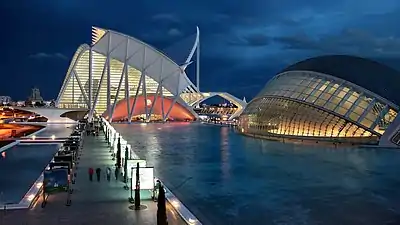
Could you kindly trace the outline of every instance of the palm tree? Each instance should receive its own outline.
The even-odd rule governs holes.
[[[165,191],[163,185],[159,185],[159,190],[157,206],[158,207],[157,212],[157,225],[168,225],[167,217],[166,212],[166,202]]]

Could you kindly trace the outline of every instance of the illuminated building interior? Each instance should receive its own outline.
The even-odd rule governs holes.
[[[80,91],[80,80],[85,81],[81,84],[87,94],[89,91],[89,69],[88,64],[90,47],[86,45],[79,47],[83,52],[76,64],[73,74],[73,77],[67,85],[59,101],[59,108],[72,108],[87,107],[84,94]],[[113,100],[116,96],[118,89],[119,82],[121,78],[121,74],[124,67],[123,63],[115,59],[110,59],[110,75],[111,97]],[[102,69],[105,63],[107,56],[94,52],[92,53],[93,61],[93,73],[92,71],[93,86],[98,87],[102,74]],[[130,91],[134,92],[138,89],[138,96],[143,94],[143,88],[138,88],[139,84],[141,76],[141,72],[138,70],[129,66],[127,73],[130,86]],[[107,80],[104,80],[101,88],[95,91],[98,95],[98,101],[95,109],[99,112],[103,112],[107,110]],[[158,83],[148,76],[145,76],[146,88],[146,94],[156,94]],[[164,96],[173,96],[170,92],[163,87],[162,91]],[[123,99],[125,95],[120,95],[117,99],[118,102]],[[122,87],[119,92],[123,92],[126,90]],[[121,82],[125,83],[125,77],[123,77]],[[80,53],[79,49],[76,54]]]
[[[131,120],[134,121],[144,120],[146,114],[150,114],[152,116],[151,121],[162,121],[166,113],[170,110],[168,120],[185,121],[194,121],[195,117],[188,109],[179,103],[173,104],[173,99],[169,97],[162,97],[153,95],[147,96],[146,101],[143,95],[136,97],[136,100],[133,96],[129,100],[129,104],[128,104],[126,98],[117,103],[113,116],[112,121],[123,121],[128,120],[128,105],[133,105],[135,104],[135,108],[131,116]],[[104,116],[107,117],[108,111],[104,112]]]
[[[346,77],[339,78],[336,74],[323,73],[322,70],[314,71],[313,67],[305,68],[299,63],[296,67],[292,67],[283,71],[270,80],[259,94],[248,104],[239,120],[239,128],[243,133],[269,137],[314,138],[337,141],[346,140],[351,142],[372,143],[376,144],[396,117],[399,109],[397,105],[383,96],[378,95],[374,92],[351,82],[352,78],[345,79]],[[318,58],[312,58],[316,63],[321,64]],[[335,56],[336,59],[344,57],[348,56]],[[367,64],[371,63],[365,59]]]

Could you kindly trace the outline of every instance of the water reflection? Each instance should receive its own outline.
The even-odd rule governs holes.
[[[139,149],[139,156],[146,157],[150,165],[157,163],[156,174],[170,187],[176,187],[189,178],[191,178],[178,189],[173,191],[204,224],[247,224],[251,221],[262,221],[257,224],[327,224],[337,225],[358,224],[373,225],[399,222],[400,214],[400,156],[399,152],[369,149],[340,148],[296,145],[254,139],[238,135],[225,128],[197,124],[185,125],[177,125],[172,124],[148,124],[144,130],[138,125],[115,125],[116,128],[131,144],[145,140],[153,140],[148,144],[156,146]],[[156,138],[157,144],[152,138]]]
[[[225,180],[229,178],[230,174],[229,153],[230,155],[229,148],[229,128],[227,127],[223,127],[219,130],[221,130],[221,161],[222,179]]]

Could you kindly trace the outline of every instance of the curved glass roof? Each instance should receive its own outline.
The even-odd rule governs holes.
[[[400,104],[400,93],[398,90],[398,85],[400,82],[400,72],[382,64],[368,59],[358,57],[343,55],[330,55],[326,56],[323,56],[307,59],[292,65],[280,72],[293,71],[312,71],[326,74],[346,80],[362,87],[383,97],[399,106]]]

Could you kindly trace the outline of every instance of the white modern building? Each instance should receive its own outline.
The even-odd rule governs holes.
[[[91,45],[84,44],[80,46],[73,57],[57,99],[56,103],[59,108],[85,108],[89,110],[89,119],[96,113],[104,116],[110,120],[143,120],[147,121],[156,120],[194,120],[199,117],[192,108],[205,100],[217,95],[228,100],[239,108],[231,118],[238,116],[243,110],[247,103],[227,93],[215,92],[205,93],[199,92],[200,56],[200,35],[198,27],[195,42],[183,65],[179,65],[162,52],[147,44],[133,37],[110,30],[93,27]],[[194,59],[196,63],[196,85],[187,76],[185,69]]]
[[[286,68],[271,79],[254,99],[250,101],[243,113],[240,115],[238,127],[241,133],[252,136],[283,141],[310,142],[317,143],[332,142],[337,145],[346,144],[379,145],[383,147],[400,147],[400,97],[398,93],[398,84],[400,80],[400,73],[393,69],[382,64],[368,59],[345,55],[327,55],[307,59],[294,64]]]

